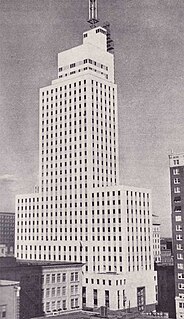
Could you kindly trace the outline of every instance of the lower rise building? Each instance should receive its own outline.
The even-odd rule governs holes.
[[[174,270],[174,265],[171,259],[170,262],[158,263],[155,264],[155,269],[157,272],[158,291],[157,298],[157,308],[156,306],[157,311],[161,313],[161,312],[168,313],[169,317],[170,318],[174,318],[176,317],[175,304],[175,291]]]
[[[13,281],[4,280],[0,280],[0,318],[9,319],[18,319],[20,318],[19,313],[20,290],[20,287],[19,282]]]
[[[0,279],[13,280],[18,280],[20,283],[20,318],[28,319],[34,317],[49,314],[58,314],[70,311],[78,310],[82,309],[82,263],[52,262],[27,262],[19,261],[13,258],[3,257],[0,260]]]
[[[161,254],[160,237],[160,226],[159,217],[153,214],[153,244],[153,248],[154,262],[159,263],[157,262],[161,262]]]

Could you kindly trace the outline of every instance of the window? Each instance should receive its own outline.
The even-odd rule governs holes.
[[[183,264],[179,263],[177,265],[178,270],[179,269],[183,269]]]
[[[66,273],[63,273],[62,276],[62,282],[66,282]]]
[[[184,274],[182,273],[178,273],[178,279],[184,279]]]
[[[64,310],[68,309],[66,307],[66,300],[63,300],[63,310]]]
[[[57,274],[57,283],[60,283],[61,279],[61,274]]]
[[[71,280],[73,283],[74,279],[74,273],[71,273]]]
[[[0,305],[0,318],[6,318],[6,305]]]
[[[50,275],[48,273],[46,276],[46,284],[49,284],[50,282]]]
[[[180,184],[180,179],[178,178],[174,178],[174,184]]]
[[[180,174],[179,169],[180,168],[174,168],[173,171],[173,175],[179,175]]]
[[[55,297],[55,288],[52,288],[52,297]]]
[[[180,235],[176,235],[176,240],[182,240],[182,235],[178,234]]]
[[[184,289],[184,283],[178,283],[178,289]]]
[[[65,297],[66,293],[66,286],[65,286],[63,287],[62,288],[62,295],[64,295]]]
[[[180,187],[174,187],[174,193],[180,193]]]
[[[46,304],[46,312],[50,311],[50,303],[48,301]]]
[[[61,292],[61,288],[59,287],[57,287],[57,296],[59,297]]]
[[[93,292],[94,306],[98,306],[98,300],[97,293],[97,289],[94,289]]]
[[[184,254],[181,253],[177,254],[177,259],[181,259],[179,260],[183,259],[183,255]]]
[[[74,294],[74,286],[72,284],[71,289],[71,294]]]
[[[74,303],[74,299],[71,299],[71,308],[73,309],[75,307]]]
[[[52,283],[55,283],[55,278],[56,280],[55,275],[55,274],[52,274]]]
[[[48,287],[46,290],[46,297],[49,297],[50,295],[50,289]]]
[[[182,226],[180,225],[176,225],[176,231],[182,231]]]

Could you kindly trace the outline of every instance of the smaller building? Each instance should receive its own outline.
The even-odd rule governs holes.
[[[161,238],[161,263],[164,264],[173,264],[172,246],[172,238]]]
[[[4,212],[0,212],[0,244],[2,244],[6,246],[6,255],[12,255],[13,257],[14,251],[15,233],[15,213]]]
[[[4,318],[19,319],[19,305],[20,287],[19,282],[3,280],[0,280],[0,318]]]
[[[1,257],[0,260],[0,279],[15,280],[20,281],[20,285],[21,289],[20,294],[20,317],[26,319],[39,316],[48,315],[55,315],[75,310],[82,310],[82,263],[62,262],[55,262],[19,261],[14,258]]]
[[[159,263],[155,264],[155,269],[157,272],[158,291],[157,298],[158,303],[157,306],[157,311],[160,312],[164,312],[169,314],[169,318],[174,318],[176,317],[175,308],[175,291],[174,270],[174,263],[170,263],[166,264],[167,263],[161,264],[163,263]]]
[[[159,217],[156,215],[151,216],[153,217],[153,223],[152,221],[153,227],[153,248],[154,262],[159,263],[157,262],[161,262],[161,257],[160,240],[160,226]]]

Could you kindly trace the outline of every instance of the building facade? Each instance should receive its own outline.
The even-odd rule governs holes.
[[[114,57],[107,49],[107,30],[101,27],[97,27],[83,33],[83,44],[58,54],[58,78],[50,85],[40,89],[39,136],[39,194],[18,195],[16,199],[16,243],[15,248],[17,258],[31,260],[68,261],[85,263],[83,281],[83,305],[91,307],[107,305],[111,309],[125,308],[123,290],[130,300],[132,295],[136,295],[132,300],[131,307],[142,309],[147,305],[151,307],[155,306],[155,297],[156,275],[154,271],[153,254],[152,209],[151,194],[149,190],[119,185],[118,136],[117,89],[114,78]],[[97,282],[103,275],[106,282],[99,286]],[[94,298],[96,291],[100,298]],[[91,281],[96,285],[92,290]],[[122,282],[119,288],[117,282]]]
[[[19,282],[3,280],[0,280],[0,318],[8,319],[9,318],[14,319],[18,319],[20,318],[19,313],[19,303],[20,289]]]
[[[171,194],[172,220],[173,249],[174,264],[175,284],[175,291],[176,313],[176,318],[184,318],[184,259],[183,261],[184,256],[183,252],[184,242],[183,229],[184,229],[183,225],[184,217],[184,153],[182,154],[172,154],[169,156],[170,166],[170,172]]]
[[[157,262],[155,263],[161,262],[161,254],[160,237],[160,226],[159,217],[155,215],[153,215],[153,248],[154,262]]]
[[[164,312],[169,314],[169,318],[176,318],[175,303],[175,290],[174,269],[174,264],[170,262],[166,263],[167,262],[161,263],[161,262],[155,264],[155,269],[157,272],[158,290],[157,301],[158,303],[156,308],[158,312]]]
[[[21,262],[11,258],[0,258],[0,279],[17,280],[20,282],[20,318],[27,319],[38,316],[41,316],[45,314],[55,315],[82,309],[82,263],[41,262]]]
[[[12,256],[14,252],[15,238],[15,213],[1,212],[0,213],[0,244],[6,245],[6,254],[11,254]]]

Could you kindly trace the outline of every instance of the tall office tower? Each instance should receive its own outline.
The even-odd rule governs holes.
[[[105,28],[95,26],[97,19],[95,11],[96,1],[90,1],[92,8],[89,21],[93,27],[88,31],[83,33],[83,44],[58,54],[58,78],[50,85],[40,89],[39,137],[40,143],[39,160],[40,182],[40,193],[29,195],[23,195],[17,196],[16,205],[17,226],[16,241],[16,256],[21,259],[54,260],[84,262],[83,291],[83,306],[96,306],[105,305],[113,309],[138,307],[142,311],[147,304],[147,309],[155,305],[155,295],[156,275],[153,269],[152,214],[150,193],[147,189],[119,186],[117,97],[117,87],[114,80],[114,56],[109,51],[107,45],[107,32]]]
[[[171,195],[172,217],[172,224],[173,246],[174,265],[175,281],[175,296],[176,314],[176,318],[183,318],[184,314],[184,256],[183,252],[184,242],[183,232],[184,210],[184,153],[182,154],[172,154],[169,156],[170,166]]]

